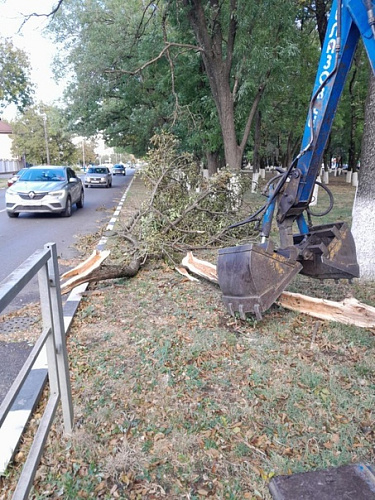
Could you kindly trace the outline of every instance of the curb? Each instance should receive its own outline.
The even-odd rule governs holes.
[[[33,367],[25,381],[3,424],[0,429],[0,476],[4,475],[9,464],[12,460],[18,447],[25,428],[33,412],[39,401],[48,377],[47,361],[45,348],[42,349]],[[81,300],[83,294],[88,287],[88,283],[83,283],[72,290],[63,308],[64,329],[67,337],[72,322]],[[134,174],[113,214],[106,228],[107,231],[113,230],[114,225],[118,218],[134,179]],[[102,237],[97,245],[97,250],[103,250],[109,237]]]

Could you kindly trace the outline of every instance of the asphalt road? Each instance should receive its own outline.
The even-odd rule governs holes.
[[[16,219],[12,219],[7,216],[5,209],[5,189],[0,189],[0,283],[38,249],[43,248],[46,243],[51,242],[56,243],[58,258],[66,260],[79,257],[78,251],[74,246],[80,236],[96,233],[101,228],[107,224],[133,175],[134,171],[128,170],[126,176],[114,175],[112,188],[85,188],[85,201],[83,209],[77,209],[74,205],[72,217],[68,218],[63,218],[58,215],[42,214],[22,214]],[[31,349],[25,342],[19,343],[12,341],[12,332],[0,326],[0,404],[5,395]],[[27,285],[10,307],[0,313],[0,317],[6,313],[18,309],[26,304],[39,301],[37,278]],[[69,268],[59,264],[60,275]]]
[[[78,252],[74,245],[80,236],[94,233],[109,220],[112,212],[131,179],[133,172],[128,170],[131,174],[124,176],[117,175],[113,177],[113,186],[109,189],[98,187],[85,189],[85,201],[83,209],[77,209],[74,205],[72,217],[64,218],[58,215],[46,214],[22,214],[16,219],[12,219],[7,216],[5,209],[5,189],[0,189],[0,283],[36,250],[42,248],[45,243],[52,242],[56,243],[58,256],[61,259],[68,260],[78,256]],[[31,291],[33,287],[28,286],[16,301],[13,307],[19,307],[31,301],[39,300],[37,295]],[[67,270],[64,268],[60,268],[61,273]]]

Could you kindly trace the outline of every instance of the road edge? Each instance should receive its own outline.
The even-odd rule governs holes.
[[[0,476],[4,476],[9,464],[13,459],[21,439],[23,433],[39,401],[47,380],[48,373],[46,352],[44,348],[39,355],[33,367],[24,383],[3,424],[0,429]],[[83,283],[72,290],[63,308],[64,326],[66,336],[68,336],[70,327],[83,295],[88,286],[88,283]],[[109,222],[106,227],[106,231],[111,231],[117,221],[135,177],[135,173],[122,196]],[[108,239],[105,235],[100,240],[96,246],[97,250],[104,250]]]

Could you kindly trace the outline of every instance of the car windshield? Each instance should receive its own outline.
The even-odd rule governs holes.
[[[105,174],[107,173],[107,169],[106,168],[98,167],[95,168],[91,167],[90,169],[89,167],[88,173],[101,174]]]
[[[53,181],[65,181],[66,179],[65,173],[64,169],[51,169],[45,168],[47,169],[28,169],[24,172],[22,174],[19,180],[26,181],[46,182]]]

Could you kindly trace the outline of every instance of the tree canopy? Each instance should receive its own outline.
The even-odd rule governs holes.
[[[12,150],[15,156],[23,157],[28,164],[47,164],[47,144],[48,148],[49,163],[58,165],[65,164],[75,164],[80,162],[82,158],[81,143],[77,148],[72,141],[72,134],[67,131],[67,127],[65,121],[64,113],[56,107],[37,105],[29,108],[12,123],[13,135],[13,139]],[[93,154],[89,144],[85,144],[85,152],[88,161],[92,160]]]
[[[213,0],[158,0],[153,2],[110,0],[63,0],[50,25],[50,30],[66,49],[60,52],[56,65],[56,74],[70,72],[73,76],[65,94],[69,122],[72,130],[88,137],[101,131],[108,144],[139,156],[146,154],[151,136],[165,130],[178,137],[181,148],[194,154],[200,162],[214,172],[221,166],[227,165],[234,170],[239,169],[245,157],[252,161],[257,154],[259,164],[276,163],[285,166],[298,151],[326,25],[329,0],[295,0],[260,2],[253,0],[232,0],[228,2]],[[364,94],[358,91],[357,81],[365,79],[366,71],[359,57],[345,92],[335,128],[335,138],[329,145],[328,157],[339,156],[346,162],[359,155],[363,115]]]
[[[0,108],[12,103],[16,105],[19,110],[21,110],[32,103],[33,89],[29,76],[30,64],[26,54],[21,50],[15,47],[10,40],[6,39],[0,38]]]

